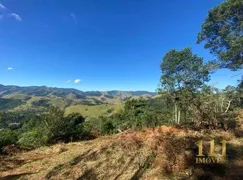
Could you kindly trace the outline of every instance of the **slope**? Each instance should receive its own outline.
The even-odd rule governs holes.
[[[184,179],[208,178],[213,177],[219,179],[242,178],[243,174],[241,170],[243,167],[243,154],[242,150],[243,144],[243,138],[237,138],[233,133],[220,131],[202,132],[201,133],[191,130],[169,126],[162,126],[152,129],[148,129],[138,132],[124,132],[116,135],[101,137],[92,141],[75,142],[67,144],[59,144],[49,147],[43,147],[32,151],[26,152],[18,153],[11,157],[2,157],[1,162],[0,177],[3,179],[61,179],[117,179],[122,180],[133,179],[131,180],[140,179],[152,180],[157,179]],[[212,138],[219,139],[226,139],[229,143],[228,151],[229,153],[229,161],[227,164],[203,165],[198,165],[194,163],[196,154],[195,146],[195,142],[201,139],[207,140]]]

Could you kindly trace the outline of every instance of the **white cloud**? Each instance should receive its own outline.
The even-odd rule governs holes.
[[[14,69],[12,67],[8,67],[9,72],[10,71]]]
[[[73,82],[76,84],[80,83],[82,81],[79,79],[77,79]]]
[[[72,80],[67,80],[66,83],[70,83],[71,81]]]
[[[0,2],[0,9],[6,9],[6,7],[2,4]]]
[[[0,12],[2,9],[2,12],[0,16],[0,20],[6,17],[12,17],[18,21],[20,22],[24,20],[20,17],[21,16],[16,13],[12,12],[2,4],[0,2]]]
[[[19,15],[15,13],[11,13],[10,16],[15,18],[17,21],[21,22],[22,20],[22,19]]]

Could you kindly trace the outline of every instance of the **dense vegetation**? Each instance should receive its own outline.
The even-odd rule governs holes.
[[[0,114],[0,148],[10,144],[14,144],[18,145],[23,148],[34,148],[58,142],[60,141],[67,142],[80,139],[88,138],[89,134],[84,131],[83,125],[85,118],[79,114],[74,113],[69,115],[65,116],[63,111],[57,108],[52,107],[46,112],[39,112],[31,113],[27,112],[3,113]]]

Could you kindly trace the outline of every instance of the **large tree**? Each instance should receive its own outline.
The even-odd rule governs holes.
[[[184,50],[178,51],[174,49],[166,53],[164,57],[160,67],[162,72],[161,81],[162,88],[168,90],[170,97],[174,103],[174,119],[175,123],[180,123],[181,109],[185,115],[188,108],[188,106],[190,103],[191,98],[193,98],[194,94],[198,92],[203,86],[205,82],[209,81],[209,77],[211,64],[204,64],[202,58],[192,53],[191,48],[185,48]]]
[[[211,53],[217,55],[219,60],[222,62],[222,66],[233,70],[243,69],[243,0],[226,0],[226,1],[217,6],[209,11],[208,15],[205,21],[202,26],[201,32],[198,35],[198,43],[205,42],[205,48],[209,48]]]
[[[178,51],[174,49],[166,53],[160,66],[162,72],[161,81],[162,86],[171,91],[173,91],[185,89],[189,89],[192,91],[194,91],[200,88],[201,88],[204,83],[204,82],[209,81],[209,76],[211,64],[204,64],[203,62],[203,58],[198,56],[198,55],[193,54],[191,48],[186,48],[179,51]]]

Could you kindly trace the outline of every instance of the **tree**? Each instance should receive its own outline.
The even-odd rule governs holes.
[[[205,82],[209,81],[209,76],[210,64],[203,64],[203,59],[192,53],[191,48],[185,48],[184,50],[178,51],[174,49],[166,53],[164,57],[160,67],[162,72],[161,81],[162,88],[167,90],[171,99],[174,103],[174,122],[180,125],[181,109],[185,110],[183,111],[186,117],[186,112],[190,103],[190,99],[193,98],[193,93],[195,93],[203,86]]]
[[[202,30],[198,35],[198,43],[205,41],[205,48],[210,49],[210,52],[218,56],[219,60],[221,60],[222,67],[228,68],[232,70],[243,69],[243,0],[228,0],[216,7],[210,10],[208,16],[202,26]]]
[[[197,121],[196,120],[197,124],[198,125],[204,128],[223,128],[224,130],[233,129],[235,128],[235,120],[236,116],[235,109],[237,106],[236,102],[237,100],[237,95],[234,87],[230,86],[229,86],[223,90],[218,89],[210,86],[205,85],[202,89],[200,94],[197,94],[196,98],[191,101],[191,103],[195,106],[194,111],[193,113]]]
[[[45,129],[47,129],[49,138],[50,138],[50,142],[64,141],[67,142],[71,140],[75,140],[83,138],[82,137],[83,128],[82,125],[85,119],[83,116],[77,113],[71,114],[65,117],[64,115],[64,111],[58,108],[54,107],[51,107],[48,112],[42,120],[44,125]]]

